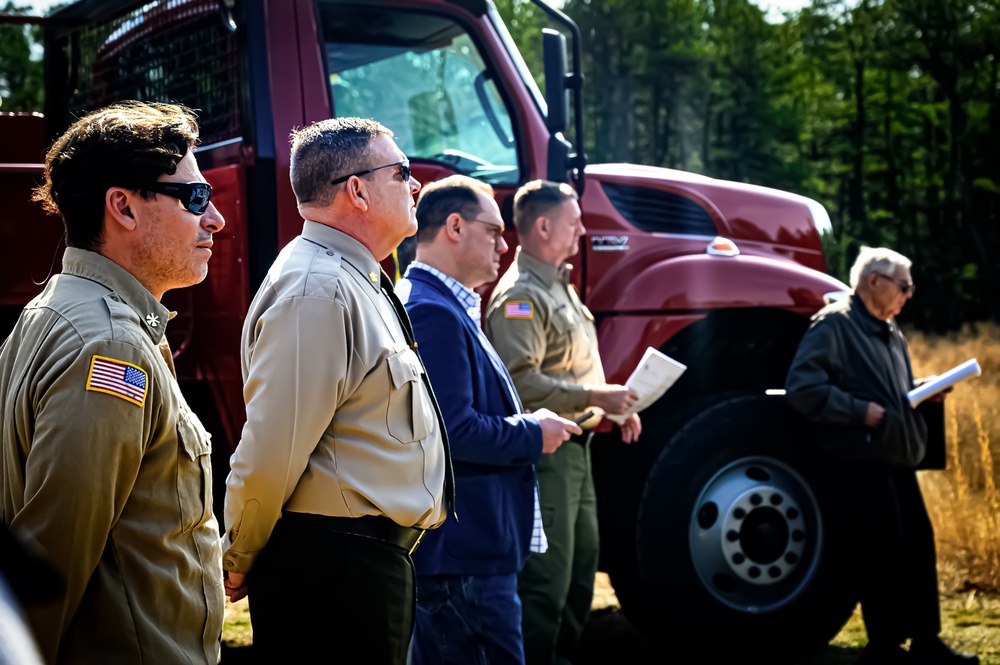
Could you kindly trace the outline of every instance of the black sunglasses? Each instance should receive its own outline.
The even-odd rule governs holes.
[[[399,166],[401,175],[404,182],[408,182],[410,178],[410,165],[408,160],[401,161],[381,166],[357,172],[332,180],[329,184],[334,185],[347,181],[350,177],[365,175],[383,169]]]
[[[901,294],[905,296],[911,293],[915,293],[915,284],[912,282],[901,282],[889,275],[880,272],[876,272],[877,275],[895,284]]]
[[[170,196],[179,200],[187,210],[197,215],[203,215],[207,210],[212,194],[212,188],[210,184],[203,182],[182,183],[170,182],[157,182],[147,185],[143,188],[153,192]]]

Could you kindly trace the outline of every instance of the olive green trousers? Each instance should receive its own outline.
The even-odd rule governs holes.
[[[571,664],[591,607],[595,574],[598,566],[599,548],[596,499],[591,471],[590,447],[568,440],[554,454],[544,454],[536,466],[541,512],[549,549],[543,554],[532,553],[518,578],[518,592],[523,605],[522,622],[527,665]]]

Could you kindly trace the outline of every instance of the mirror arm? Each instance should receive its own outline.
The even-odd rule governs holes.
[[[587,161],[583,145],[583,115],[582,92],[583,77],[582,70],[582,39],[579,27],[570,17],[560,10],[552,7],[543,0],[530,0],[554,21],[569,30],[572,35],[573,73],[567,75],[566,84],[568,88],[573,90],[574,132],[577,151],[570,158],[567,166],[573,170],[573,178],[578,194],[582,197],[585,186],[584,171]]]

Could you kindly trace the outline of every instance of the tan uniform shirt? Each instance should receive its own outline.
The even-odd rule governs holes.
[[[224,607],[218,525],[212,514],[210,438],[179,392],[164,334],[169,312],[122,267],[96,253],[70,248],[64,254],[63,271],[26,307],[10,337],[0,350],[0,439],[3,519],[15,530],[35,542],[66,580],[66,594],[58,601],[32,609],[28,618],[47,663],[217,663]]]
[[[343,517],[386,515],[402,526],[432,528],[444,521],[445,453],[436,411],[422,379],[423,367],[414,350],[409,347],[392,305],[380,289],[381,266],[361,243],[342,232],[307,220],[302,234],[283,249],[257,293],[245,321],[242,346],[247,422],[232,460],[226,499],[225,570],[244,574],[267,541],[283,510]]]
[[[586,410],[590,387],[605,384],[604,370],[599,356],[596,330],[592,314],[581,301],[574,287],[569,284],[570,264],[557,269],[530,256],[518,248],[515,260],[499,281],[489,301],[485,326],[487,336],[506,365],[526,409],[548,408],[567,418],[576,418]],[[594,427],[600,420],[599,414],[585,422],[584,427]]]

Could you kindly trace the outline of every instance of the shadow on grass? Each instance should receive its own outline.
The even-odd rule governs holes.
[[[652,645],[630,625],[623,613],[615,607],[593,612],[581,639],[580,654],[576,665],[635,665],[651,663],[679,662],[676,655],[682,652],[691,653],[691,645],[669,646],[659,645],[658,649]],[[859,657],[862,649],[831,645],[806,660],[798,661],[793,665],[852,665]],[[694,662],[717,662],[709,649]]]
[[[220,665],[256,665],[253,656],[253,650],[252,646],[229,647],[223,642],[221,650],[221,658]]]
[[[659,645],[658,649],[653,646],[632,627],[623,613],[615,607],[593,612],[581,639],[580,655],[576,665],[642,665],[653,663],[678,662],[677,654],[685,652],[691,653],[691,645],[671,646]],[[809,658],[798,662],[793,665],[852,665],[858,658],[862,649],[831,645]],[[255,665],[252,646],[229,646],[223,643],[221,665]],[[703,652],[698,662],[717,662],[710,651]],[[726,665],[720,661],[717,665]]]

